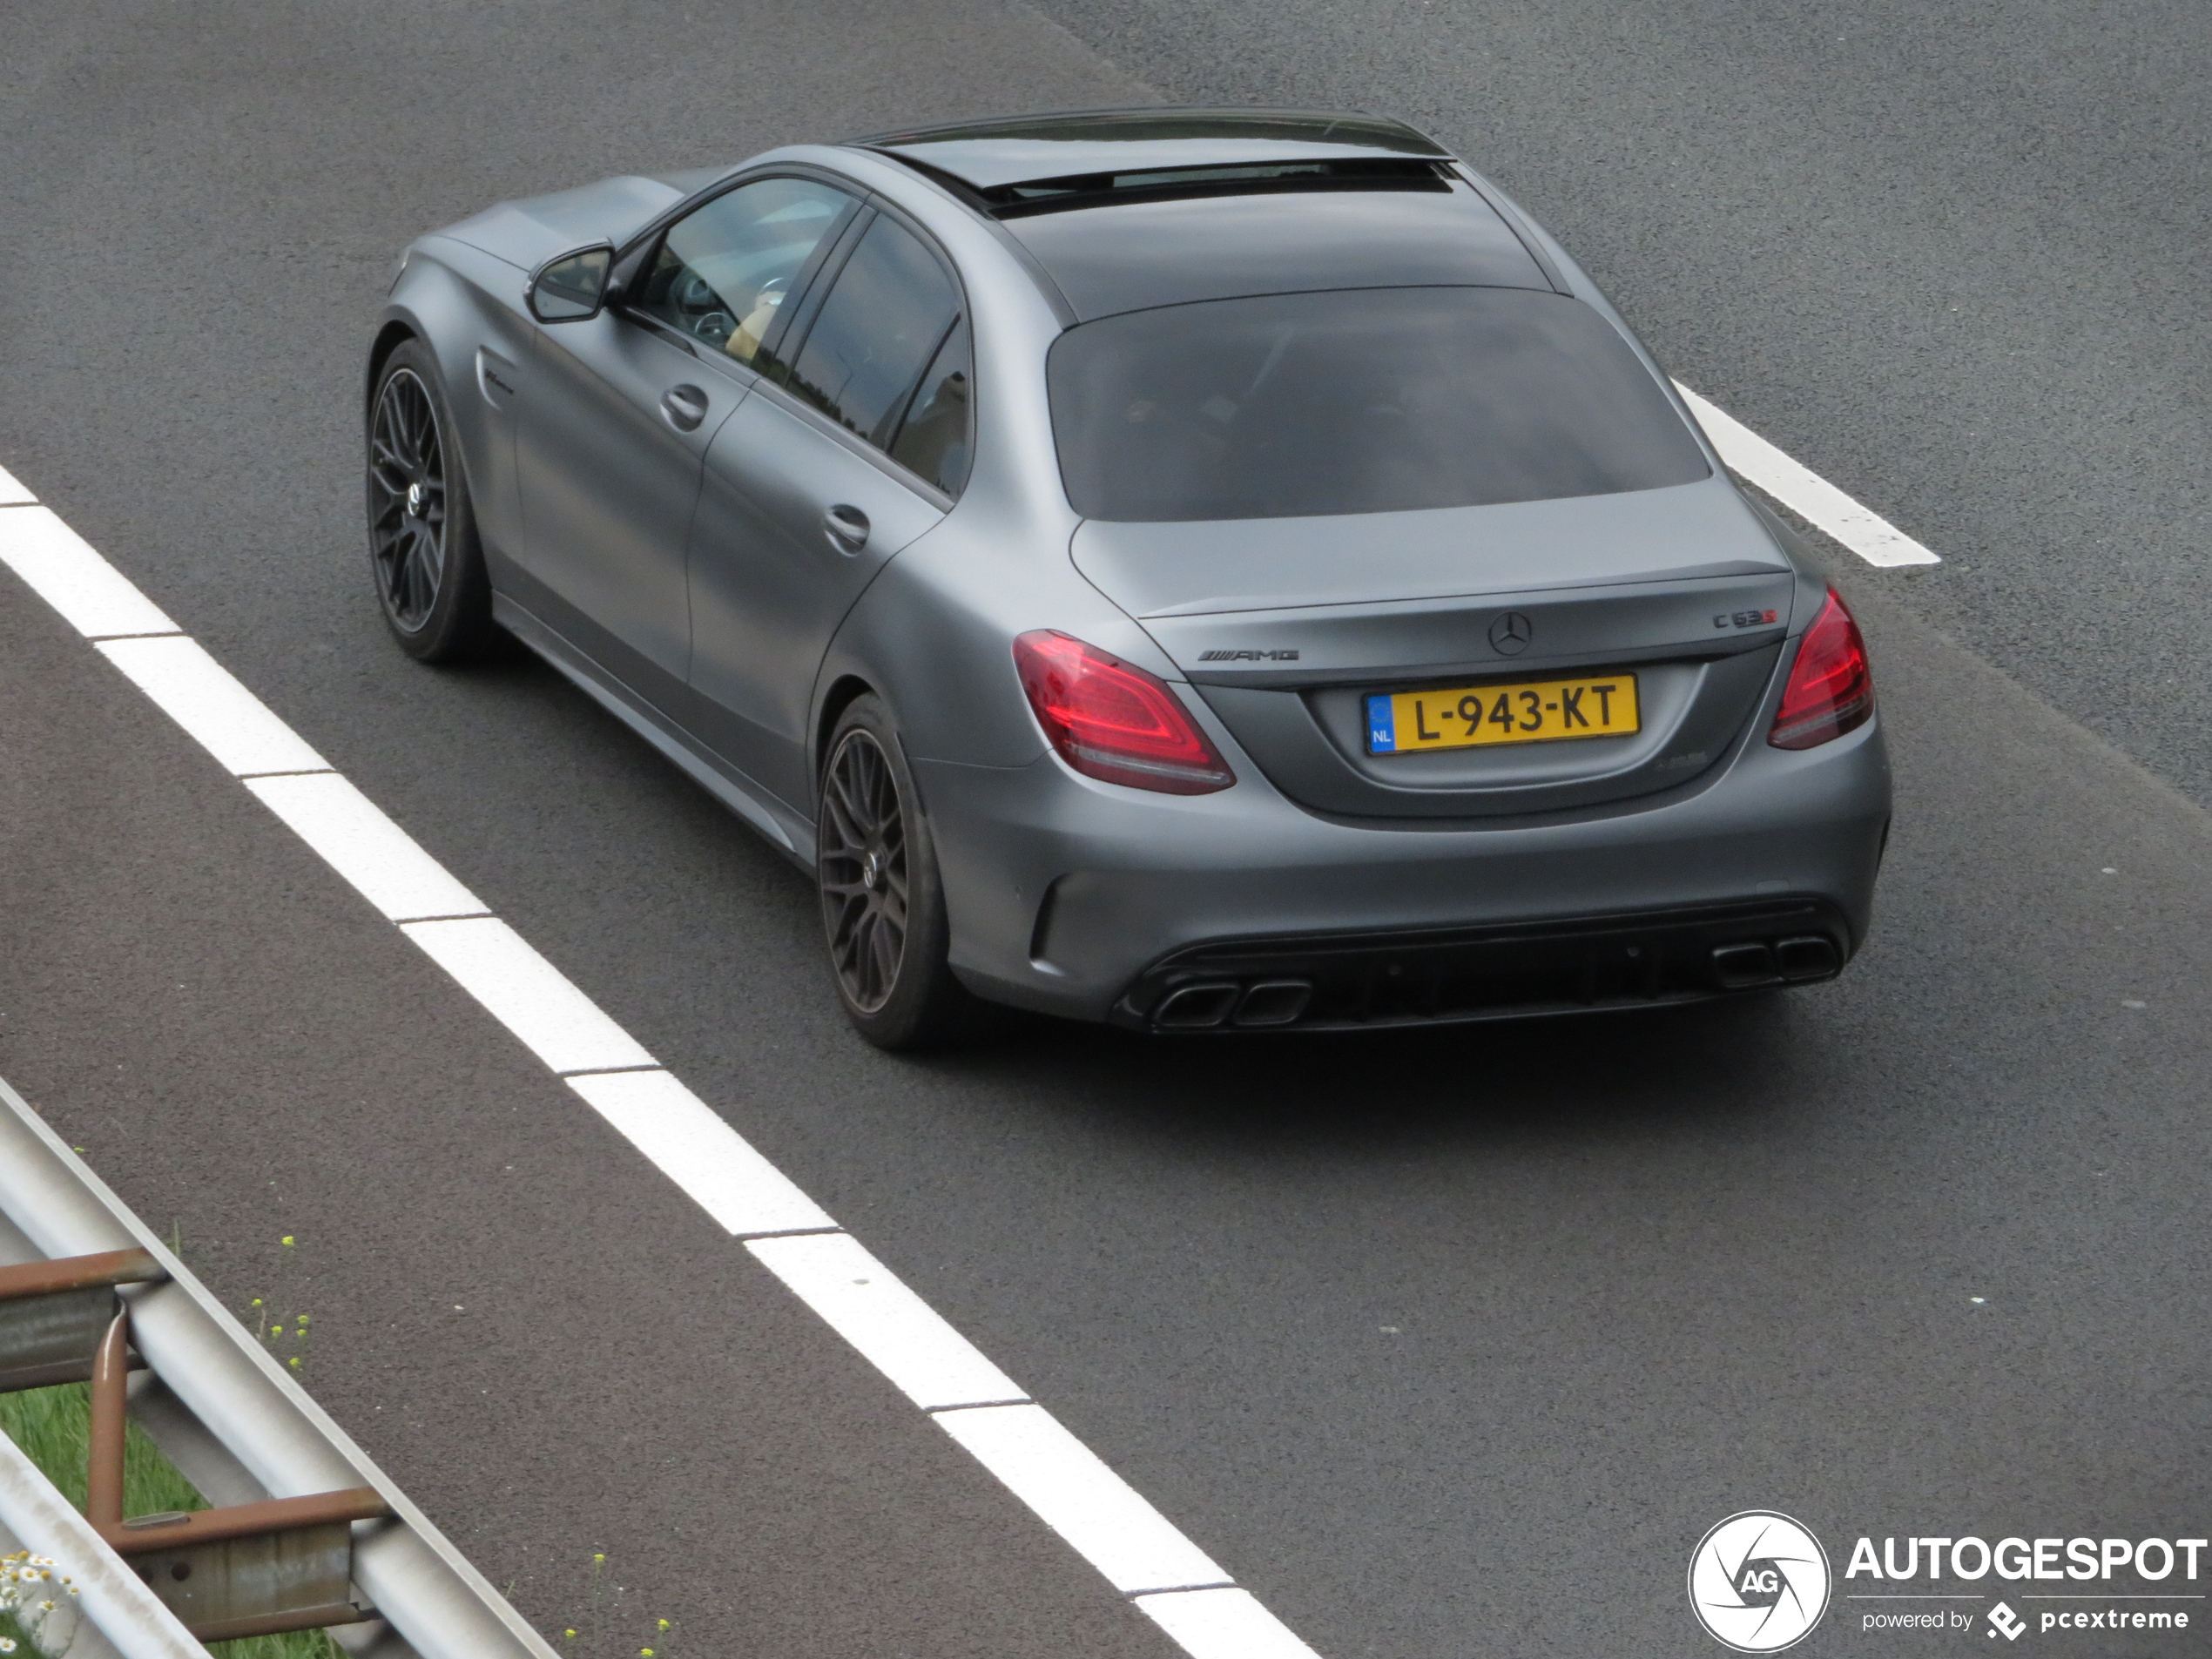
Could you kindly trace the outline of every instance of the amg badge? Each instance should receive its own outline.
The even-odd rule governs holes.
[[[1294,661],[1298,659],[1299,651],[1295,649],[1249,650],[1213,649],[1202,651],[1199,660],[1209,662],[1248,661]]]

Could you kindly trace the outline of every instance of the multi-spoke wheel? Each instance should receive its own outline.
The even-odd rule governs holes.
[[[929,831],[887,708],[873,695],[863,695],[846,709],[833,734],[821,776],[818,810],[818,884],[832,968],[846,1012],[863,1035],[885,1049],[914,1048],[941,1042],[968,1029],[975,1010],[947,963],[948,927]]]
[[[874,734],[863,728],[847,732],[830,759],[823,785],[819,886],[833,965],[847,1002],[863,1015],[880,1012],[897,984],[907,942],[909,897],[907,853],[902,805],[889,760]]]
[[[385,617],[405,650],[425,661],[449,661],[471,653],[489,632],[489,589],[447,408],[429,354],[415,341],[398,347],[384,366],[369,411],[367,499],[372,572]]]
[[[411,368],[401,368],[387,377],[376,403],[371,427],[368,477],[372,552],[381,596],[395,625],[410,632],[419,631],[430,617],[443,572],[446,514],[445,460],[437,415],[426,386]]]

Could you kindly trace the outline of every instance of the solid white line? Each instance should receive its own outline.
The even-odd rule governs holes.
[[[1041,1406],[1018,1405],[939,1413],[934,1420],[1123,1593],[1229,1584],[1231,1577]]]
[[[14,505],[35,503],[37,497],[3,468],[0,468],[0,505]]]
[[[1136,1597],[1136,1604],[1195,1659],[1318,1659],[1310,1648],[1244,1589],[1225,1588],[1150,1595]]]
[[[18,507],[0,516],[0,559],[82,635],[91,637],[179,632],[176,624],[118,571],[54,514],[44,507]]]
[[[1937,555],[1678,381],[1676,387],[1703,427],[1724,462],[1737,474],[1871,563],[1883,568],[1941,563]]]
[[[327,763],[195,641],[181,634],[154,637],[109,639],[95,647],[234,775],[328,771]]]
[[[826,1213],[671,1073],[659,1069],[570,1076],[569,1085],[721,1225],[737,1236],[793,1232],[837,1226]]]
[[[388,920],[397,921],[486,914],[489,910],[347,779],[334,772],[248,778],[246,786]]]
[[[492,917],[403,923],[401,928],[532,1052],[556,1073],[656,1065],[652,1055],[503,921]]]
[[[751,1239],[745,1247],[802,1301],[873,1364],[915,1404],[926,1410],[1028,1399],[1027,1394],[847,1233]]]

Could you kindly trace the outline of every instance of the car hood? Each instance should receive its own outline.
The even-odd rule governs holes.
[[[577,188],[502,203],[447,228],[442,233],[527,270],[570,249],[603,239],[618,243],[713,175],[672,175],[668,179],[623,175]]]
[[[1146,619],[1339,605],[1360,605],[1720,577],[1775,576],[1791,570],[1786,556],[1727,479],[1716,476],[1696,483],[1621,494],[1487,506],[1339,516],[1142,523],[1086,521],[1072,538],[1071,556],[1086,577],[1131,615]]]

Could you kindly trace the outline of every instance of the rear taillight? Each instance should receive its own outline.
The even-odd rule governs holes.
[[[1022,687],[1046,735],[1062,759],[1078,772],[1110,783],[1175,794],[1200,794],[1225,789],[1235,783],[1235,776],[1165,682],[1141,669],[1063,633],[1041,630],[1024,633],[1015,641],[1014,656]]]
[[[1852,731],[1870,718],[1875,705],[1868,658],[1860,632],[1840,597],[1831,588],[1823,607],[1802,640],[1768,740],[1774,746],[1790,750],[1810,749]]]

